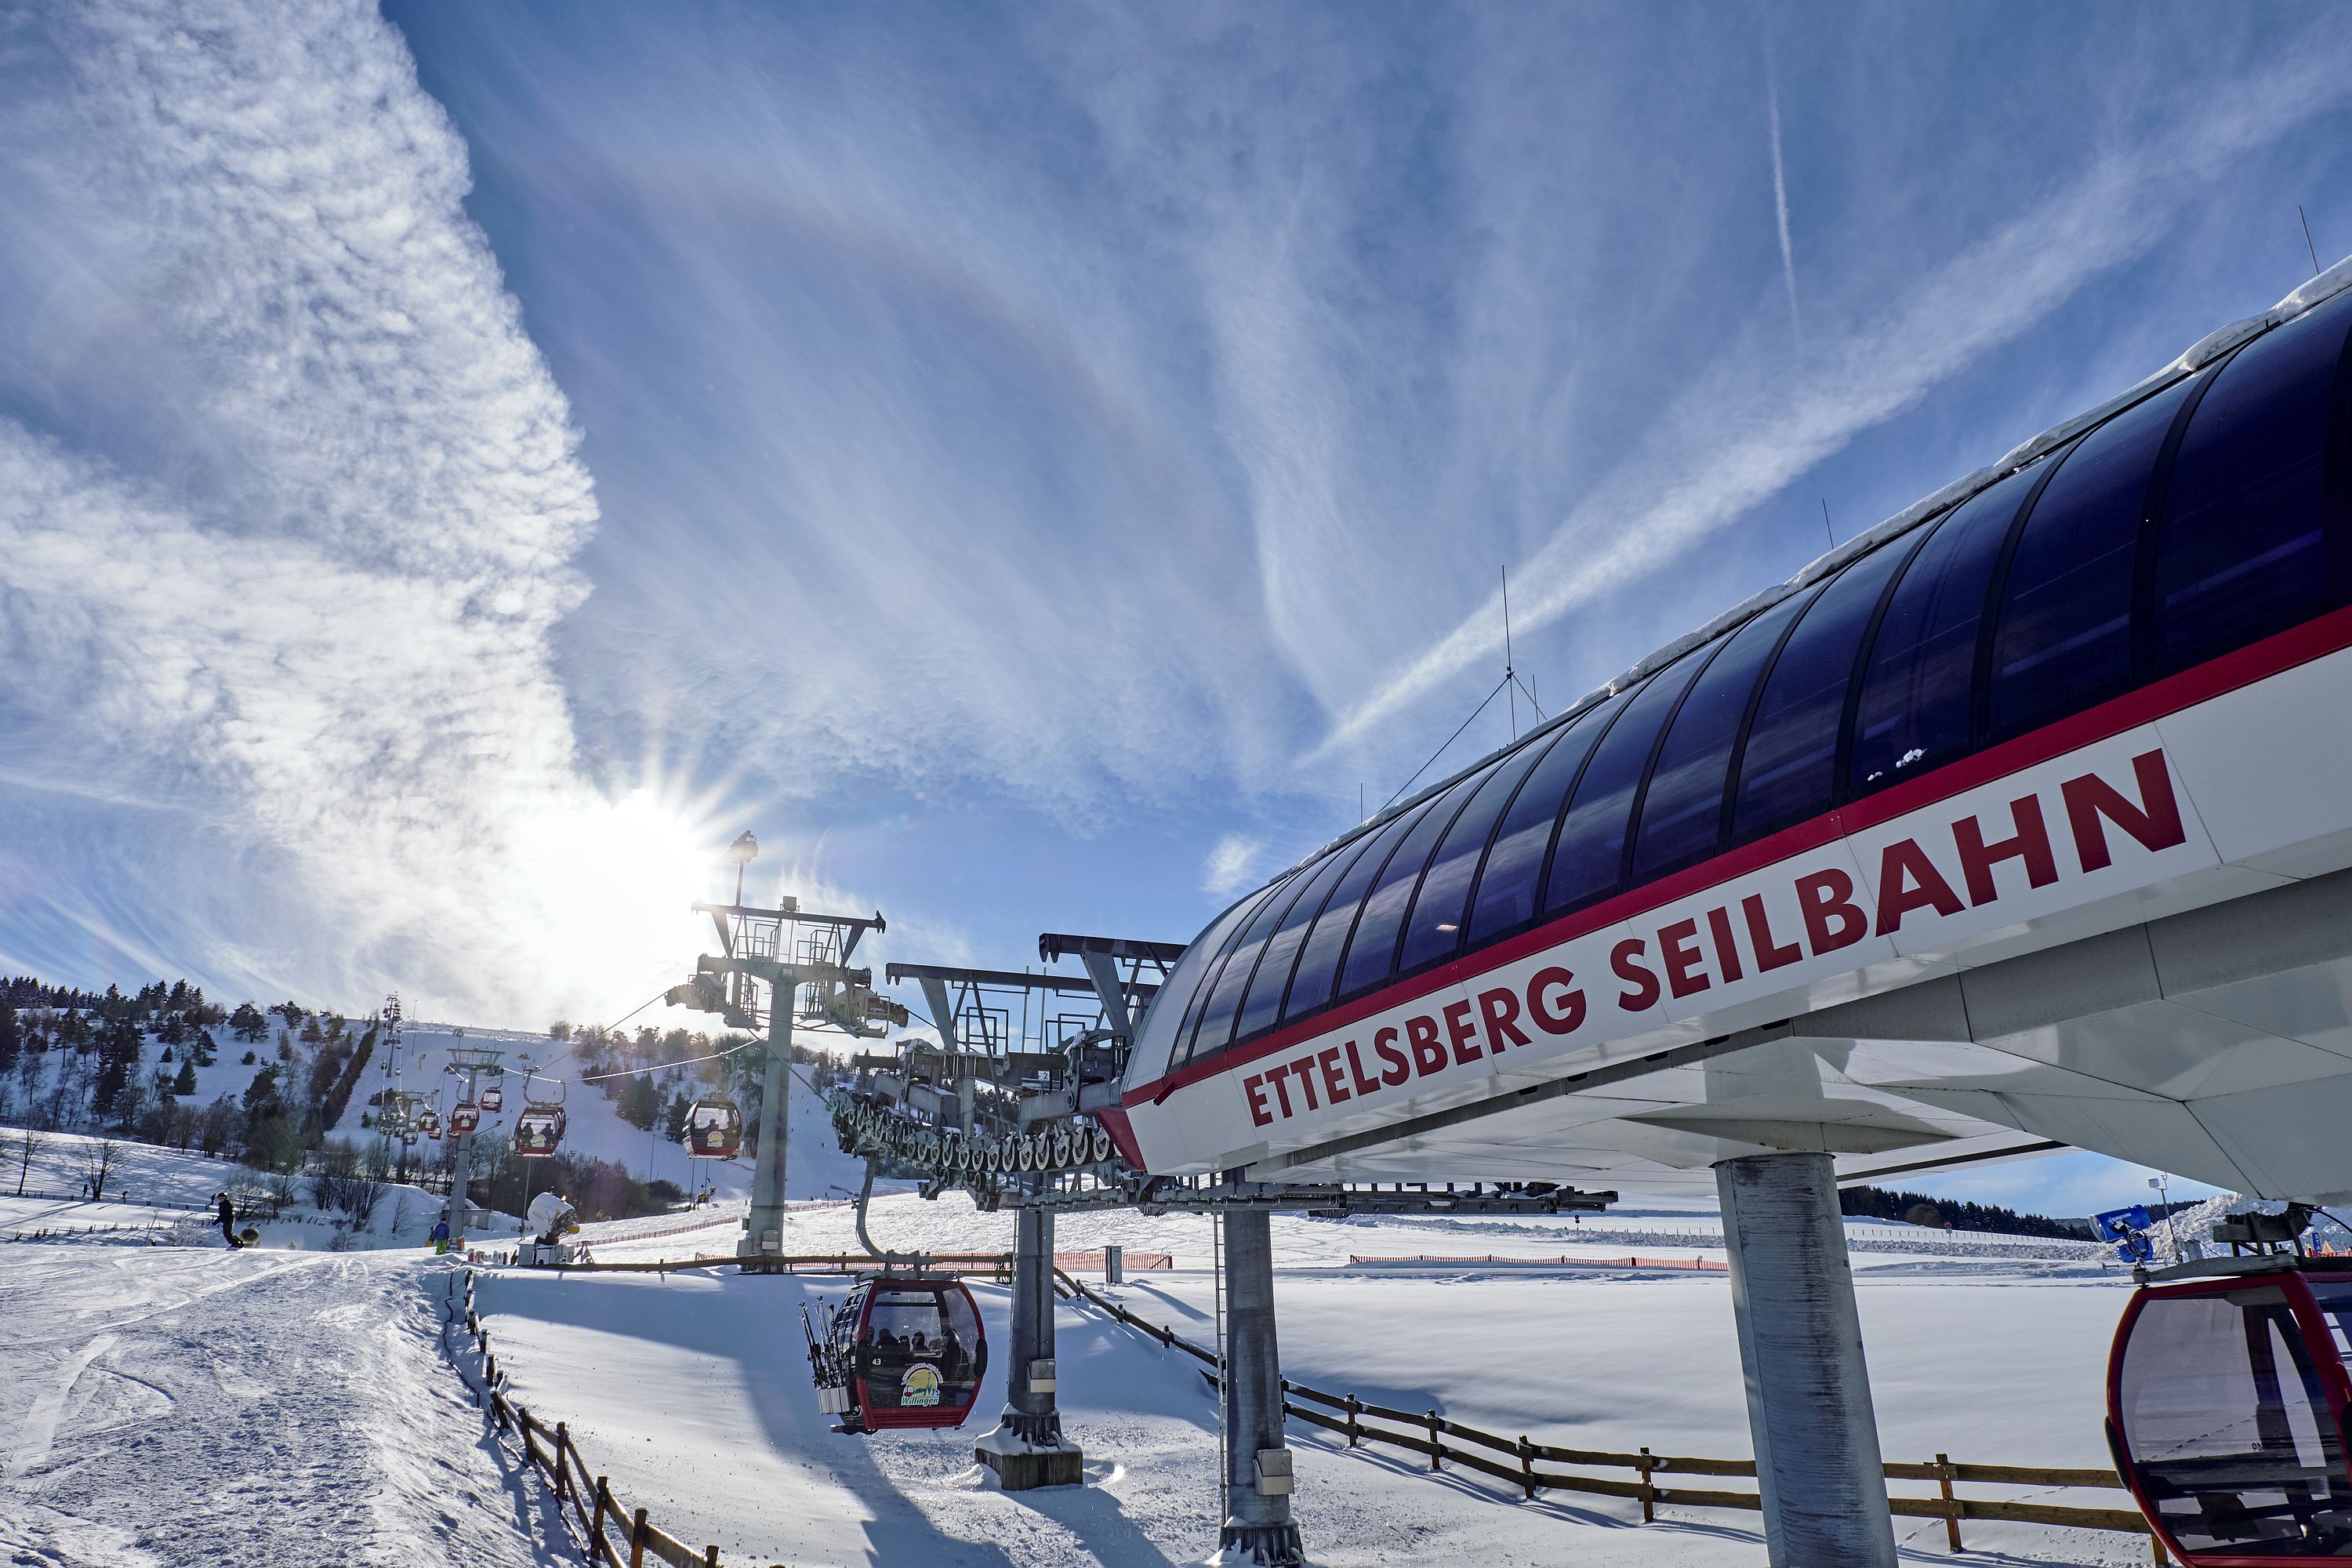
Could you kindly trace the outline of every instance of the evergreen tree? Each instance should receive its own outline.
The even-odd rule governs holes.
[[[647,1074],[632,1077],[620,1097],[616,1111],[624,1121],[641,1130],[651,1130],[661,1110],[659,1092]]]
[[[13,1069],[23,1049],[24,1035],[14,1004],[0,999],[0,1075]]]
[[[197,1090],[196,1066],[192,1054],[182,1058],[179,1069],[173,1085],[173,1093],[180,1096],[194,1095]]]
[[[257,1043],[267,1037],[268,1024],[265,1016],[249,1000],[239,1004],[230,1016],[229,1027],[236,1037],[249,1043]]]

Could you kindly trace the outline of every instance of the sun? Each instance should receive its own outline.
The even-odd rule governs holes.
[[[613,796],[587,795],[540,813],[517,826],[518,865],[526,868],[528,893],[518,914],[534,928],[525,945],[538,955],[548,988],[606,1016],[618,1016],[653,992],[688,977],[701,943],[692,903],[709,894],[727,837],[702,810],[675,803],[654,789],[638,787]]]

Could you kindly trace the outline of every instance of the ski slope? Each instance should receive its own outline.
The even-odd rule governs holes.
[[[439,1362],[426,1283],[443,1273],[420,1257],[23,1244],[0,1253],[0,1558],[46,1568],[173,1568],[226,1564],[288,1568],[440,1563],[509,1567],[572,1562],[542,1489],[519,1482],[452,1372]]]

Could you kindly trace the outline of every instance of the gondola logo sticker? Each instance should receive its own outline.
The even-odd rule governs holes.
[[[931,1366],[919,1364],[908,1369],[903,1377],[900,1398],[901,1406],[937,1406],[941,1401],[941,1381],[939,1372]]]

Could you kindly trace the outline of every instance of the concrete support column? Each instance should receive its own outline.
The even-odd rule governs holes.
[[[1223,1216],[1226,1310],[1224,1402],[1225,1466],[1229,1512],[1220,1531],[1220,1547],[1231,1562],[1295,1566],[1305,1562],[1300,1536],[1292,1516],[1290,1457],[1285,1442],[1282,1382],[1276,1336],[1269,1213],[1238,1208]]]
[[[751,1200],[746,1232],[739,1245],[739,1256],[751,1257],[781,1252],[786,1184],[785,1180],[791,1071],[793,985],[788,981],[769,986],[770,1025]]]
[[[1055,1226],[1052,1210],[1026,1205],[1017,1210],[1009,1363],[1006,1369],[1006,1402],[997,1428],[976,1443],[975,1457],[993,1470],[1007,1491],[1079,1483],[1083,1480],[1083,1454],[1062,1435],[1057,1410],[1053,1274]]]
[[[1895,1568],[1896,1553],[1832,1162],[1823,1153],[1775,1153],[1729,1160],[1715,1166],[1730,1260],[1730,1279],[1771,1568]]]

